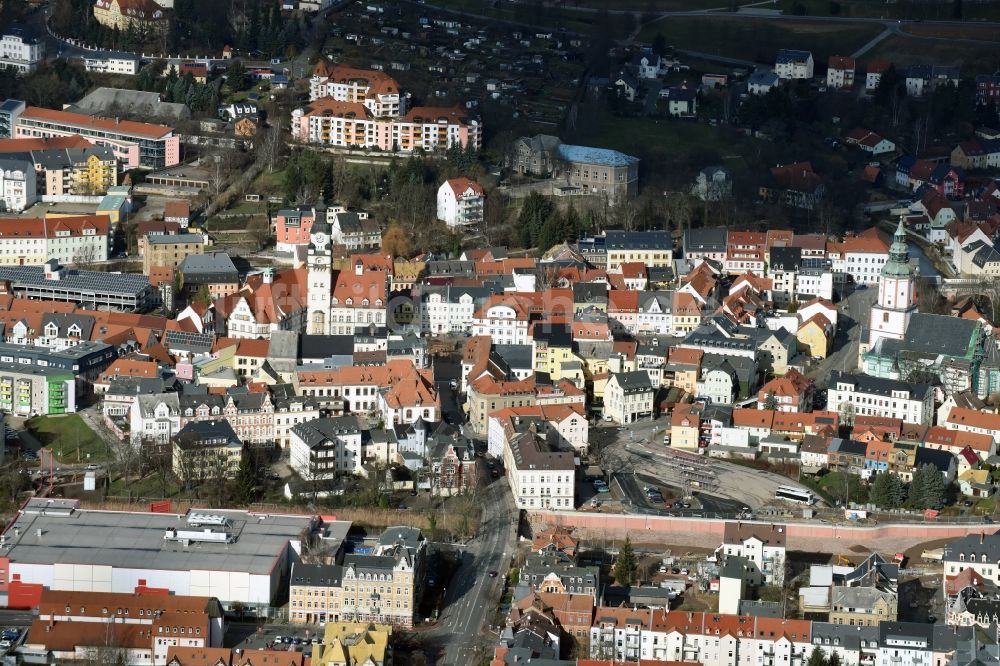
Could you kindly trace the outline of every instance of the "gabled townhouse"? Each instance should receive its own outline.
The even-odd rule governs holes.
[[[960,76],[960,72],[957,66],[915,64],[908,67],[905,73],[905,88],[908,95],[914,97],[922,97],[929,94],[938,87],[945,85],[949,85],[957,88]]]
[[[463,177],[450,179],[444,182],[439,188],[437,194],[437,219],[444,221],[449,228],[453,228],[482,223],[485,197],[483,188],[479,183]]]
[[[343,474],[361,474],[364,462],[363,453],[363,431],[357,417],[350,415],[332,418],[324,417],[297,424],[291,428],[289,436],[290,466],[300,477],[309,482],[334,479]]]
[[[604,395],[604,403],[605,419],[621,424],[633,423],[642,417],[648,415],[652,418],[654,410],[654,400],[655,390],[645,369],[633,372],[611,373],[606,385]]]
[[[766,234],[762,232],[742,231],[729,230],[727,237],[727,244],[724,270],[731,274],[738,274],[749,272],[761,276],[765,274],[766,261],[767,257]]]
[[[288,270],[275,273],[273,269],[267,268],[261,273],[249,276],[238,292],[216,300],[214,307],[216,315],[225,325],[223,332],[231,338],[268,339],[273,331],[281,330],[298,332],[304,330],[306,319],[307,276],[305,269]]]
[[[1000,442],[1000,415],[992,412],[985,412],[956,406],[951,408],[944,420],[940,424],[946,429],[956,431],[976,433],[992,437],[995,441]]]
[[[812,411],[812,400],[814,389],[814,383],[795,369],[791,369],[783,376],[777,377],[764,384],[757,393],[757,409],[770,409],[767,405],[769,401],[773,400],[775,405],[772,409],[783,412],[807,412]]]
[[[328,218],[330,226],[330,239],[333,244],[344,247],[347,252],[361,252],[376,251],[381,248],[381,239],[382,231],[378,222],[369,216],[368,212],[355,210],[345,210],[338,206],[328,211]]]
[[[675,292],[641,291],[636,295],[637,307],[635,318],[634,333],[641,334],[668,335],[674,331],[673,310],[674,301],[680,296]],[[615,300],[620,301],[620,297]]]
[[[759,67],[753,71],[747,80],[747,93],[755,95],[765,95],[774,89],[781,85],[781,78],[777,72],[769,68]]]
[[[624,662],[638,662],[641,654],[641,637],[643,630],[647,629],[651,614],[645,610],[633,609],[625,607],[599,607],[594,610],[593,621],[589,634],[590,657],[594,659],[611,659]]]
[[[733,178],[731,173],[726,167],[716,165],[702,168],[697,175],[691,191],[692,195],[703,201],[721,201],[730,197],[732,193]],[[711,241],[713,236],[723,238],[723,250],[718,257],[710,256],[704,258],[711,258],[721,262],[724,258],[724,228],[685,229],[683,241],[685,257],[693,260],[698,245],[707,241]]]
[[[856,64],[854,58],[847,56],[830,56],[828,60],[826,80],[827,88],[833,90],[852,90],[854,85]]]
[[[886,61],[878,60],[868,61],[865,67],[866,72],[865,79],[865,92],[871,94],[876,90],[881,79],[882,74],[890,68],[892,64]]]
[[[682,248],[684,253],[684,258],[694,263],[704,259],[709,259],[720,264],[724,262],[729,248],[729,232],[723,227],[712,227],[710,228],[685,229]]]

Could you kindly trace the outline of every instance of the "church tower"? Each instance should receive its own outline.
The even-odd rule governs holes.
[[[876,343],[883,338],[903,340],[912,315],[916,310],[916,300],[914,272],[909,260],[908,246],[902,216],[890,247],[888,260],[882,269],[877,302],[871,309],[869,327],[869,349],[874,349]]]
[[[308,299],[306,333],[316,335],[330,335],[329,321],[332,290],[332,247],[325,200],[321,197],[315,208],[315,220],[311,228],[307,257],[308,289]]]

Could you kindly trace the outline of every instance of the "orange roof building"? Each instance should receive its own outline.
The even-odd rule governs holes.
[[[117,119],[108,119],[70,112],[36,107],[26,107],[15,122],[14,138],[52,138],[79,135],[96,144],[110,147],[125,169],[141,167],[159,170],[179,163],[179,137],[174,134],[174,128],[162,125]],[[115,5],[126,0],[98,0],[98,4],[108,2]],[[138,2],[147,0],[127,0],[131,2]]]

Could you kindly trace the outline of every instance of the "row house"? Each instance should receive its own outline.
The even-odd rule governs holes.
[[[938,421],[945,429],[954,431],[974,433],[990,436],[995,442],[1000,442],[1000,415],[993,412],[984,412],[969,408],[955,406],[950,409],[943,421]]]
[[[744,231],[730,231],[727,238],[727,247],[724,265],[724,271],[730,274],[739,274],[748,272],[763,276],[765,272],[767,253],[766,234],[762,232]]]
[[[460,333],[471,332],[474,313],[481,307],[493,292],[485,288],[477,287],[438,286],[426,285],[421,287],[420,296],[420,329],[422,334],[438,335],[446,333]]]
[[[358,415],[380,415],[387,423],[400,422],[408,413],[412,421],[426,416],[426,420],[438,420],[440,413],[440,402],[436,392],[431,393],[427,386],[433,386],[433,371],[429,369],[417,369],[411,359],[393,359],[380,366],[344,366],[332,369],[316,369],[301,368],[296,371],[295,387],[298,395],[310,397],[322,407]],[[405,386],[400,393],[392,392],[393,387],[402,382]],[[427,401],[418,408],[416,400]]]
[[[853,89],[855,77],[856,63],[854,58],[847,56],[830,56],[828,60],[826,82],[827,88],[834,90],[849,90]]]

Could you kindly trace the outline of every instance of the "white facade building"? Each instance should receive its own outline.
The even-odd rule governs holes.
[[[604,411],[605,419],[621,424],[633,423],[643,416],[651,416],[653,412],[654,390],[650,381],[649,373],[644,370],[640,371],[612,373],[606,385],[604,397]]]
[[[780,79],[812,79],[814,71],[814,62],[812,54],[807,51],[802,51],[783,49],[778,51],[774,71]]]
[[[358,474],[362,472],[362,431],[355,416],[345,416],[334,418],[320,418],[293,426],[289,431],[290,453],[289,465],[305,481],[323,480],[331,480],[342,474]]]
[[[0,159],[0,194],[5,212],[20,212],[33,205],[37,201],[36,184],[36,173],[30,161],[5,157]]]
[[[913,384],[896,380],[879,378],[861,374],[851,375],[834,372],[830,378],[827,396],[827,409],[841,414],[846,408],[852,410],[854,415],[872,416],[899,419],[907,423],[931,424],[934,416],[933,403],[934,390],[927,384]]]
[[[570,452],[550,450],[542,437],[533,431],[517,432],[504,442],[503,457],[504,465],[514,500],[519,509],[540,509],[573,510],[575,505],[575,468],[574,455]]]
[[[132,54],[124,53],[113,53],[99,56],[86,56],[83,58],[86,71],[99,73],[110,74],[128,75],[132,76],[137,75],[140,67],[140,60]]]
[[[37,39],[26,30],[16,27],[8,27],[0,39],[0,67],[12,68],[23,74],[33,71],[44,58],[45,54],[44,42]]]
[[[484,206],[484,192],[482,187],[477,183],[466,178],[455,178],[446,181],[439,188],[437,194],[437,218],[443,221],[450,227],[460,227],[483,222]]]
[[[785,571],[787,533],[783,525],[769,525],[734,523],[726,523],[724,530],[723,543],[719,550],[721,554],[746,558],[761,571],[767,585],[783,586]]]
[[[917,311],[917,304],[913,268],[910,266],[905,228],[901,219],[889,252],[889,260],[882,266],[877,303],[871,308],[869,326],[869,348],[873,348],[881,338],[903,340],[913,314]]]

